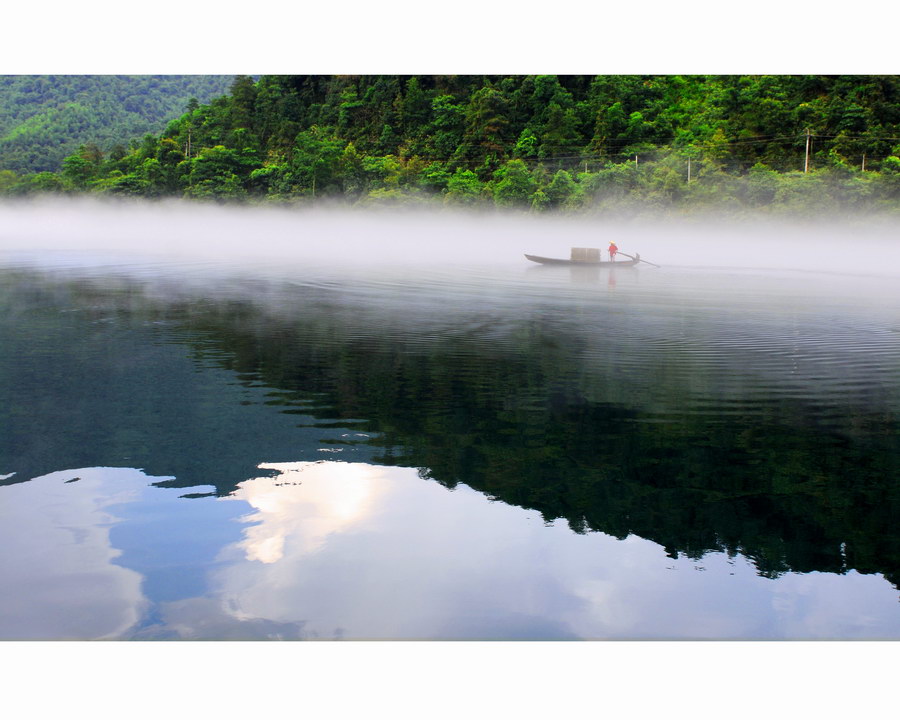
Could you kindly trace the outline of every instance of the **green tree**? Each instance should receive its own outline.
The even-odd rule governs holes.
[[[900,199],[900,156],[900,151],[896,154],[885,158],[881,165],[881,171],[878,185],[878,189],[884,199],[891,201],[895,201]]]
[[[531,129],[526,127],[521,133],[513,151],[514,158],[528,158],[537,157],[538,152],[537,150],[538,140],[534,133]]]
[[[493,194],[495,203],[500,206],[526,205],[530,203],[533,194],[539,186],[523,161],[518,158],[507,162],[494,173]]]
[[[464,169],[457,169],[447,181],[447,191],[445,197],[447,202],[462,204],[472,204],[477,202],[482,195],[484,187],[476,174],[470,170]]]
[[[568,171],[564,170],[558,170],[554,175],[551,182],[545,191],[548,206],[556,208],[574,204],[579,194],[579,188]]]
[[[768,205],[772,203],[778,188],[778,173],[761,163],[757,163],[750,170],[747,180],[747,198],[751,204],[758,207]]]
[[[249,193],[260,196],[267,196],[275,199],[291,195],[293,188],[291,182],[291,175],[287,164],[273,161],[251,171],[246,184],[247,189]]]
[[[444,94],[433,98],[431,105],[431,123],[426,127],[427,145],[428,150],[438,157],[443,159],[451,156],[462,141],[465,117],[463,108],[455,102],[453,96]]]
[[[365,157],[362,162],[362,167],[367,179],[367,184],[369,188],[377,190],[399,190],[403,166],[395,156],[388,155],[380,157]]]
[[[566,156],[576,152],[578,147],[583,144],[583,140],[578,131],[578,119],[573,109],[564,109],[553,101],[546,110],[546,118],[541,135],[541,142],[538,155],[542,158],[551,158],[557,156]]]
[[[255,105],[257,94],[256,85],[252,78],[246,75],[239,75],[234,79],[231,88],[232,127],[254,130]]]
[[[75,190],[85,190],[90,182],[96,175],[99,168],[99,157],[95,151],[96,146],[90,147],[86,145],[81,145],[76,153],[64,159],[61,176],[66,186]]]
[[[465,109],[465,130],[459,156],[463,159],[471,161],[483,161],[489,157],[500,158],[504,155],[508,121],[506,117],[507,102],[502,93],[490,86],[483,86],[472,95]]]
[[[602,146],[609,146],[616,150],[622,143],[621,137],[626,131],[628,122],[622,102],[618,100],[607,108],[599,110],[597,114],[597,119],[594,131],[595,142]]]
[[[433,192],[442,192],[447,189],[449,181],[452,176],[445,164],[437,161],[435,161],[424,167],[420,173],[419,185],[428,191]]]
[[[314,126],[308,130],[298,134],[291,152],[289,165],[295,187],[302,192],[316,196],[332,194],[340,190],[340,170],[345,144],[325,128]]]
[[[18,176],[12,170],[0,170],[0,194],[6,194],[18,181]]]
[[[59,175],[49,172],[41,172],[27,177],[26,182],[26,192],[51,193],[58,193],[64,189],[64,185]]]
[[[399,116],[404,135],[409,136],[418,136],[429,123],[432,105],[427,93],[422,89],[419,79],[414,76],[407,80],[405,90],[399,102]]]
[[[531,197],[531,209],[536,212],[541,212],[551,207],[551,203],[549,197],[540,188],[535,191]]]
[[[202,150],[199,155],[190,162],[189,184],[186,191],[189,196],[199,198],[239,198],[245,195],[243,180],[248,178],[253,168],[246,155],[220,145]],[[153,182],[152,174],[155,170],[151,164],[142,166],[148,182]]]
[[[380,154],[394,154],[397,152],[401,139],[390,124],[384,123],[376,145],[376,151]]]
[[[339,164],[344,193],[351,197],[357,197],[365,191],[367,184],[366,173],[363,165],[364,157],[351,141],[343,150]]]

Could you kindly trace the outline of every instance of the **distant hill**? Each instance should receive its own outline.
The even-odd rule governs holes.
[[[125,76],[103,75],[0,76],[0,170],[11,170],[21,173],[59,170],[63,159],[84,143],[93,143],[106,152],[117,144],[127,148],[130,141],[149,133],[160,134],[169,121],[182,115],[189,100],[194,97],[202,104],[227,93],[233,80],[233,76],[151,75]]]

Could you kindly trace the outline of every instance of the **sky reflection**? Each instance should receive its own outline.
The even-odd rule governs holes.
[[[137,469],[95,468],[56,472],[24,483],[0,487],[0,540],[3,544],[0,639],[531,639],[900,639],[896,591],[880,575],[789,574],[774,580],[761,577],[746,559],[713,552],[700,560],[669,558],[661,546],[633,535],[622,541],[601,533],[575,534],[562,521],[548,526],[537,513],[491,500],[462,484],[451,490],[422,478],[417,469],[326,461],[260,464],[266,475],[243,481],[233,495],[216,499],[180,497]]]
[[[88,468],[71,471],[54,472],[29,482],[0,488],[0,545],[3,549],[1,562],[3,582],[0,586],[0,639],[105,639],[119,637],[137,625],[148,604],[142,590],[142,575],[115,563],[122,552],[110,542],[110,527],[120,521],[112,507],[135,502],[150,479],[140,471],[127,468]]]
[[[303,463],[261,465],[279,473],[276,477],[247,480],[229,501],[244,500],[254,508],[242,541],[222,552],[223,566],[212,574],[211,590],[233,618],[299,627],[306,638],[462,639],[671,638],[713,639],[897,637],[900,627],[894,590],[881,576],[793,574],[774,580],[759,577],[752,565],[742,558],[713,553],[699,561],[668,558],[661,546],[634,536],[623,541],[598,533],[577,536],[565,524],[545,525],[538,514],[488,500],[463,485],[452,492],[420,478],[416,469],[374,466],[360,463]]]
[[[318,462],[262,463],[260,469],[277,471],[279,476],[257,478],[241,484],[233,497],[247,502],[257,512],[246,517],[244,521],[256,523],[245,531],[246,539],[240,544],[245,550],[247,560],[273,563],[283,559],[285,554],[285,543],[289,541],[291,554],[308,554],[320,548],[329,536],[346,530],[372,512],[372,505],[385,487],[385,468],[359,463]]]

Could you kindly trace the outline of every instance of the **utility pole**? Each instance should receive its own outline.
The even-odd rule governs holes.
[[[635,162],[636,168],[638,165],[638,156],[636,153],[635,158]]]
[[[865,172],[865,163],[866,155],[867,154],[863,153],[862,160],[862,164],[861,171],[864,172]]]
[[[806,149],[805,160],[804,173],[808,172],[810,152],[810,145],[811,139],[810,130],[808,127],[806,130]]]
[[[687,182],[690,183],[691,181],[691,159],[689,155],[688,159],[687,172],[688,172],[687,177]]]

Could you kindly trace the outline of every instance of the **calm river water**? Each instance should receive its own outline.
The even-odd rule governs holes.
[[[337,268],[337,263],[243,266],[59,254],[5,257],[0,283],[0,639],[900,639],[900,480],[900,287],[894,277],[678,265],[615,271],[532,267],[521,257],[484,265]]]

